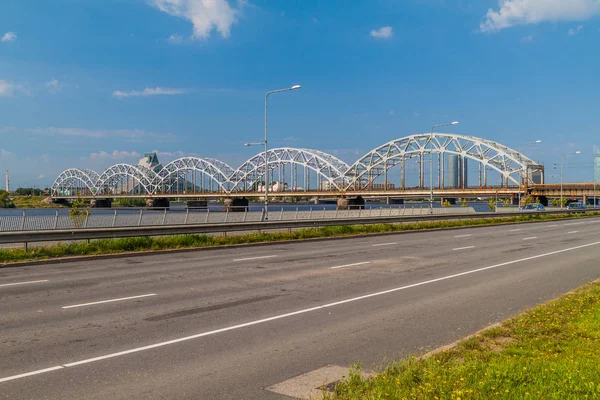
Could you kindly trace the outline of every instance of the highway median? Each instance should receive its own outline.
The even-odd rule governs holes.
[[[164,236],[148,236],[81,241],[36,247],[6,249],[0,250],[0,263],[5,265],[18,262],[56,259],[82,256],[126,254],[136,252],[151,252],[182,249],[191,249],[212,248],[220,246],[245,245],[300,240],[309,240],[366,235],[434,230],[533,222],[590,217],[600,215],[596,212],[583,214],[537,214],[519,215],[502,218],[490,218],[438,221],[369,224],[361,225],[358,219],[356,225],[326,226],[315,228],[291,229],[285,232],[270,232],[235,234],[226,234],[219,236],[208,234],[195,234]]]

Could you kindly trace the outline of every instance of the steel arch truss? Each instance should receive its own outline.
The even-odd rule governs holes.
[[[370,184],[378,177],[400,163],[415,157],[420,157],[425,154],[438,154],[442,156],[446,154],[453,154],[477,161],[483,165],[499,172],[507,182],[510,181],[517,185],[521,185],[521,180],[527,179],[527,174],[533,170],[543,170],[542,166],[517,151],[495,142],[476,137],[453,134],[433,133],[412,135],[391,141],[372,150],[353,164],[345,174],[348,180],[347,188],[363,189]]]
[[[282,165],[298,165],[314,171],[329,183],[329,187],[337,189],[343,189],[345,182],[344,174],[349,167],[346,163],[331,155],[320,151],[308,149],[286,148],[271,149],[267,153],[267,158],[270,172]],[[245,162],[231,175],[230,179],[232,187],[230,191],[243,191],[248,189],[256,182],[265,177],[265,162],[264,153],[259,153]]]
[[[99,177],[99,176],[95,171],[87,169],[82,169],[72,168],[64,171],[57,177],[51,187],[51,193],[55,196],[61,196],[61,190],[70,189],[77,185],[77,183],[82,183],[94,195],[96,191],[96,183]]]
[[[125,179],[128,183],[130,178],[132,179],[131,188],[127,182],[124,192],[128,193],[131,192],[139,194],[145,194],[150,195],[155,192],[155,188],[154,183],[157,179],[157,174],[149,168],[136,165],[122,164],[116,164],[105,170],[98,178],[96,184],[96,190],[95,194],[113,194],[121,185],[121,190],[123,191],[122,181]]]
[[[188,173],[196,171],[203,173],[218,184],[221,191],[229,192],[231,186],[229,177],[234,174],[234,170],[227,164],[221,161],[210,158],[184,157],[172,161],[159,171],[155,179],[154,184],[154,189],[167,188],[171,189],[174,184],[173,177],[185,177]]]

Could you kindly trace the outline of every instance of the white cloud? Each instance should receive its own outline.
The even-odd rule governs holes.
[[[583,25],[579,25],[576,29],[569,29],[568,34],[569,36],[573,36],[579,33],[580,33],[583,28]]]
[[[522,38],[521,41],[522,42],[532,42],[533,40],[533,34],[531,34],[527,36]]]
[[[181,44],[183,41],[183,37],[179,34],[173,34],[169,36],[168,41],[173,44]]]
[[[176,17],[190,21],[193,25],[193,31],[192,38],[197,39],[207,39],[214,28],[225,38],[229,38],[231,26],[236,22],[236,15],[239,11],[231,8],[227,0],[152,0],[153,4],[162,11]]]
[[[385,26],[376,30],[372,30],[370,33],[371,36],[376,38],[383,39],[388,39],[392,37],[393,35],[393,28],[389,26]]]
[[[129,151],[116,150],[112,150],[114,152],[110,153],[104,151],[94,152],[90,154],[88,158],[92,160],[108,159],[119,160],[117,159],[140,158],[140,154],[135,151],[127,152]]]
[[[0,40],[3,42],[11,42],[17,40],[17,36],[15,32],[6,32],[2,37]]]
[[[9,97],[7,96],[11,96],[16,92],[21,92],[27,94],[25,95],[30,95],[30,90],[22,85],[11,82],[4,80],[0,80],[0,97],[4,96]]]
[[[193,156],[197,155],[196,153],[192,153],[180,151],[174,151],[170,152],[164,151],[154,150],[151,152],[157,153],[158,157],[177,158],[189,156]]]
[[[119,90],[113,92],[113,96],[118,98],[131,97],[144,96],[167,95],[174,95],[183,94],[189,91],[189,89],[167,88],[155,87],[157,88],[146,88],[141,91],[133,90],[128,92],[124,92]]]
[[[38,179],[44,179],[45,177],[45,175],[44,174],[40,174],[38,177]]]
[[[489,9],[480,27],[481,32],[493,32],[518,25],[536,24],[547,21],[570,21],[585,20],[600,15],[600,0],[499,0],[499,11]]]
[[[51,79],[51,80],[45,83],[45,87],[48,89],[49,93],[54,94],[62,90],[62,84],[58,83],[60,82],[54,78]]]
[[[176,139],[176,135],[169,133],[164,133],[150,132],[138,129],[123,129],[109,130],[77,128],[66,128],[49,127],[45,128],[30,128],[23,131],[34,134],[55,135],[86,138],[111,138],[127,140],[136,142],[149,139],[163,141],[171,141]]]

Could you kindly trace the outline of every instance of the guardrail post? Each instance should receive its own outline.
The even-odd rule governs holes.
[[[184,225],[186,225],[188,220],[189,212],[189,208],[186,208],[186,215],[184,221]]]
[[[297,220],[298,219],[298,215],[299,209],[300,208],[296,207],[296,211],[294,216],[294,220]]]
[[[114,213],[112,225],[112,227],[115,227],[116,223],[117,214],[117,210],[115,208]]]
[[[164,213],[161,225],[164,226],[166,220],[167,212],[167,208],[165,208],[164,211]]]
[[[89,210],[87,208],[86,210],[86,218],[84,224],[84,228],[87,228],[88,224],[89,215],[91,214]],[[88,242],[89,244],[89,241]]]
[[[283,206],[282,206],[280,214],[280,219],[278,220],[282,221],[283,219],[283,215],[284,209],[283,211]]]
[[[322,219],[325,219],[326,213],[326,208],[324,205]]]
[[[246,222],[247,217],[249,209],[249,207],[243,207],[245,208],[244,212],[244,216],[242,222]]]
[[[309,219],[311,219],[312,211],[312,205],[309,210],[308,220]]]
[[[58,209],[54,210],[56,211],[54,227],[53,229],[56,230],[57,228],[59,216],[59,211]]]
[[[21,226],[20,230],[23,231],[25,226],[26,213],[26,209],[23,209],[22,217]]]
[[[206,217],[205,219],[205,223],[209,223],[208,222],[209,217],[210,209],[207,209]]]
[[[223,222],[227,223],[228,221],[229,207],[226,211],[226,214],[225,221]]]
[[[335,215],[334,213],[334,219],[337,219],[338,213],[338,209],[336,205]]]
[[[143,214],[143,209],[140,209],[140,213],[138,222],[138,226],[142,226],[141,225]]]

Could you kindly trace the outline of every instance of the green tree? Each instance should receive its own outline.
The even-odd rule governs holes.
[[[451,203],[446,199],[444,199],[442,206],[443,207],[451,207]]]
[[[488,201],[488,206],[489,204],[490,211],[494,212],[496,209],[496,200],[494,198],[490,198]]]
[[[15,206],[9,196],[9,193],[3,190],[0,190],[0,208],[15,208]]]
[[[91,211],[86,208],[87,204],[81,197],[78,193],[76,200],[72,203],[72,207],[69,213],[70,219],[71,217],[72,222],[75,227],[80,228],[86,222],[87,216],[91,214]]]

